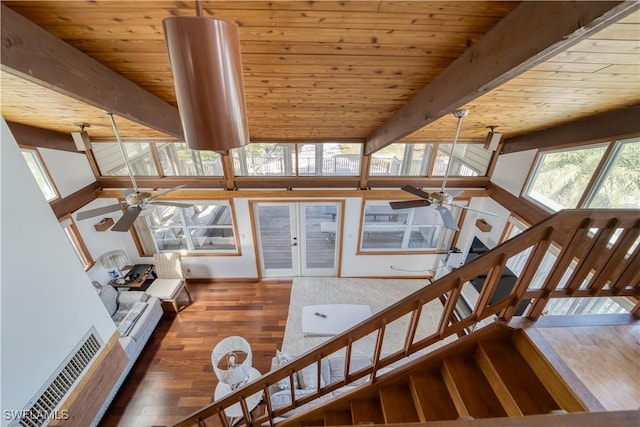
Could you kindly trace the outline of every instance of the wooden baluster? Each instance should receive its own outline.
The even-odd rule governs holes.
[[[636,248],[633,255],[629,258],[626,267],[619,277],[615,286],[618,293],[623,291],[626,286],[632,286],[637,289],[640,285],[640,268],[637,266],[640,265],[640,243]]]
[[[322,362],[321,364],[322,358],[322,353],[319,353],[317,357],[316,366],[317,375],[316,382],[317,382],[316,387],[316,391],[317,389],[319,396],[320,394],[321,386],[321,382],[322,376],[321,378],[322,371],[321,373]]]
[[[525,294],[531,281],[535,275],[539,266],[551,245],[553,233],[553,228],[549,227],[545,236],[535,247],[526,263],[520,276],[517,280],[511,292],[513,299],[512,303],[498,316],[508,322],[513,317]]]
[[[381,354],[383,343],[384,335],[386,328],[387,321],[384,317],[381,321],[381,325],[379,329],[378,328],[378,333],[376,341],[376,346],[374,352],[372,372],[371,376],[372,378],[372,384],[376,380],[377,376],[377,368]]]
[[[624,264],[624,259],[627,253],[634,243],[640,233],[640,221],[637,221],[633,228],[624,229],[618,238],[611,250],[607,251],[609,256],[606,261],[590,281],[589,288],[592,295],[597,295],[603,288],[606,282],[610,280],[612,285],[615,281],[614,273]]]
[[[243,415],[247,423],[248,426],[252,420],[252,417],[247,405],[244,396],[240,396],[240,404]]]
[[[447,299],[440,321],[438,327],[438,333],[441,339],[446,336],[446,331],[448,327],[456,305],[461,292],[462,282],[462,278],[456,278],[455,287],[451,289],[449,297]],[[475,313],[472,313],[470,317],[475,316]]]
[[[572,275],[564,289],[568,290],[567,294],[571,296],[577,292],[596,262],[606,251],[607,245],[611,238],[619,221],[616,217],[608,221],[605,227],[598,230],[592,240],[590,247],[584,255],[579,261]]]
[[[353,338],[352,336],[349,336],[347,343],[346,354],[345,353],[344,381],[344,385],[346,385],[350,382],[349,378],[350,376],[349,372],[350,368],[351,356],[352,352]]]
[[[408,329],[407,336],[405,340],[404,351],[405,356],[408,356],[410,353],[410,349],[416,334],[417,328],[419,324],[421,314],[424,303],[423,299],[419,299],[417,303],[417,307],[412,311],[412,315]]]
[[[218,412],[219,417],[223,426],[224,427],[230,427],[228,419],[223,409],[220,409]]]
[[[269,385],[267,384],[264,389],[264,397],[266,408],[266,412],[267,414],[270,427],[274,427],[275,425],[274,421],[273,420],[274,416],[273,411],[269,389]],[[294,388],[292,383],[291,388]]]
[[[206,423],[205,423],[204,419],[200,418],[199,419],[198,417],[197,422],[198,427],[207,427]]]
[[[478,300],[474,308],[473,313],[479,321],[483,318],[484,311],[488,304],[496,289],[505,267],[508,258],[504,253],[500,255],[498,263],[490,270],[479,294]]]
[[[549,294],[554,290],[560,281],[576,255],[576,251],[589,232],[589,229],[594,220],[589,218],[585,218],[573,232],[569,242],[561,250],[561,254],[554,264],[541,290],[541,294],[534,302],[527,316],[531,320],[536,320],[542,313],[549,298]]]

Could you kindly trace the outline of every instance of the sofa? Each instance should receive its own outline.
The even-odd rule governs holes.
[[[320,381],[321,387],[344,379],[345,358],[341,356],[330,356],[321,360]],[[297,399],[315,391],[317,386],[317,368],[315,363],[297,372],[294,376],[294,393]],[[290,379],[287,378],[270,387],[269,392],[273,410],[291,405]],[[316,405],[338,395],[353,389],[369,380],[369,376],[366,376],[321,397],[317,400],[308,403],[286,413],[283,417],[287,417]],[[350,365],[350,372],[355,372],[371,364],[371,357],[361,356],[352,355]],[[278,369],[295,358],[278,351],[272,361],[272,370]]]
[[[102,417],[148,341],[161,318],[163,313],[160,300],[155,297],[149,297],[145,292],[124,290],[120,291],[109,285],[102,286],[94,283],[99,296],[113,321],[120,335],[119,341],[129,360],[104,403],[94,419],[92,425],[96,425]]]

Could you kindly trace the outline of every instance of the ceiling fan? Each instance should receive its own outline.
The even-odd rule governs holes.
[[[457,126],[451,150],[451,157],[444,176],[440,192],[434,192],[428,193],[416,187],[408,185],[401,187],[402,190],[417,196],[423,200],[410,200],[406,201],[390,202],[390,207],[395,210],[435,205],[435,209],[440,213],[444,226],[449,229],[459,231],[459,228],[451,212],[446,206],[453,206],[495,216],[496,214],[475,209],[465,206],[452,203],[455,196],[461,193],[461,191],[446,192],[445,187],[452,163],[451,159],[454,153],[461,125],[462,119],[468,115],[468,110],[463,109],[454,111],[453,115],[458,119]]]
[[[106,112],[109,116],[111,123],[128,171],[133,187],[122,192],[125,197],[125,201],[115,204],[103,207],[80,212],[76,216],[76,220],[82,220],[102,215],[124,209],[126,209],[125,213],[111,229],[113,231],[125,232],[129,230],[137,218],[147,205],[158,205],[171,206],[185,208],[191,207],[193,205],[181,203],[154,201],[154,199],[185,186],[183,185],[168,189],[163,190],[155,194],[145,191],[140,191],[137,186],[131,167],[129,163],[112,113]]]

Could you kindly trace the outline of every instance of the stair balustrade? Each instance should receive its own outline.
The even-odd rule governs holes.
[[[263,376],[221,399],[216,401],[183,419],[176,426],[205,425],[205,419],[217,415],[225,427],[230,425],[223,409],[239,404],[244,415],[242,422],[247,425],[275,424],[275,418],[364,377],[374,384],[382,369],[441,345],[445,339],[451,340],[482,320],[494,317],[507,321],[511,319],[522,301],[532,301],[524,314],[533,321],[541,316],[548,301],[554,298],[640,296],[640,210],[562,210],[561,211],[396,303],[377,313],[361,323],[295,359],[286,365]],[[509,257],[527,257],[522,271],[509,295],[497,301],[491,300]],[[478,300],[468,316],[459,319],[454,313],[465,282],[486,273],[487,277],[479,294]],[[345,359],[344,379],[328,384],[321,384],[321,363],[323,359],[338,352],[343,352]],[[355,342],[375,334],[375,342],[371,364],[354,372],[349,369]],[[417,334],[423,308],[429,303],[444,301],[441,318],[434,332],[423,337]],[[403,318],[408,318],[403,347],[394,351],[383,351],[386,326]],[[318,380],[316,389],[302,396],[296,396],[293,385],[293,375],[307,366],[315,366]],[[291,405],[274,410],[268,388],[287,378],[291,386]],[[246,399],[260,391],[264,392],[265,408],[264,414],[254,416],[247,408]],[[551,252],[556,259],[548,272],[540,269],[543,259]],[[636,303],[632,311],[636,317],[640,317],[640,303]],[[537,287],[529,286],[534,278]]]

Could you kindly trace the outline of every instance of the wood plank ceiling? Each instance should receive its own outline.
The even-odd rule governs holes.
[[[363,141],[517,6],[519,2],[337,1],[202,1],[205,15],[234,21],[239,24],[251,141],[341,140],[354,139]],[[462,140],[483,140],[490,124],[508,136],[520,135],[602,112],[640,104],[640,12],[635,12],[465,105],[471,112],[462,129]],[[175,107],[175,95],[162,26],[163,17],[196,15],[194,1],[2,1],[9,8]],[[1,75],[3,115],[7,120],[64,132],[77,131],[76,122],[90,123],[89,133],[92,138],[113,138],[111,127],[101,110],[8,73],[4,66]],[[452,136],[456,120],[448,115],[406,137],[414,141],[449,141]],[[125,138],[171,138],[159,131],[119,118],[120,131]]]

